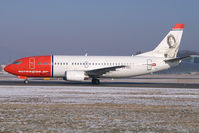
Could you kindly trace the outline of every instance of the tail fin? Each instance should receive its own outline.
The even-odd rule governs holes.
[[[172,29],[160,43],[155,49],[149,52],[144,53],[137,56],[154,56],[168,58],[176,58],[180,44],[181,38],[183,33],[184,25],[185,24],[176,24]]]

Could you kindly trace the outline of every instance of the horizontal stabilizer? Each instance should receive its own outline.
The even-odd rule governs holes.
[[[166,62],[173,62],[182,60],[188,58],[192,57],[190,54],[189,56],[179,57],[171,59],[163,60]]]

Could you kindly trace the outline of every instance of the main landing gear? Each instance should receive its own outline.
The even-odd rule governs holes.
[[[92,84],[95,85],[99,85],[100,84],[100,80],[96,78],[93,78],[92,80]]]
[[[26,78],[24,81],[24,84],[28,84],[29,82],[28,78],[27,80]]]

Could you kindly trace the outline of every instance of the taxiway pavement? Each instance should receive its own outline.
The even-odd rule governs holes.
[[[94,86],[105,87],[136,87],[163,88],[199,88],[199,75],[188,75],[184,74],[186,75],[147,75],[130,78],[122,79],[113,79],[115,80],[109,79],[102,79],[100,85],[96,85]],[[24,85],[23,80],[18,79],[14,76],[5,74],[3,76],[1,73],[0,78],[0,86],[4,85],[13,86],[93,86],[90,81],[79,82],[75,82],[65,81],[61,79],[56,79],[46,80],[40,79],[42,78],[30,79],[30,80],[29,84],[25,84]]]
[[[37,81],[33,80],[28,83],[30,84],[24,84],[22,80],[14,80],[10,81],[0,81],[0,86],[4,85],[13,86],[88,86],[107,87],[140,87],[157,88],[194,88],[198,89],[199,87],[199,83],[163,83],[159,82],[155,83],[151,82],[125,82],[117,81],[119,82],[104,81],[99,85],[93,85],[89,82],[78,82],[54,81],[47,81],[39,80]]]

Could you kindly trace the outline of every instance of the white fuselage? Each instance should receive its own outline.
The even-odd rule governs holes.
[[[100,77],[114,78],[127,77],[128,77],[146,74],[151,73],[170,68],[170,67],[178,65],[178,63],[173,63],[168,64],[164,62],[164,58],[156,57],[149,57],[129,56],[62,56],[54,55],[53,57],[52,55],[53,66],[52,70],[53,76],[54,77],[65,77],[65,72],[68,71],[86,71],[103,68],[115,66],[125,66],[127,67],[115,69],[117,70],[116,71],[112,71],[105,74]]]

